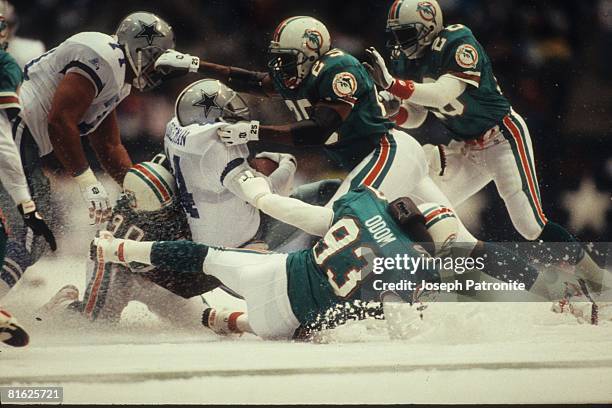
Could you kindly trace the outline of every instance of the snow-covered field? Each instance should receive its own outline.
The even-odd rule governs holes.
[[[88,227],[84,211],[76,211],[66,227],[72,239],[60,241],[58,254],[47,257],[28,271],[25,278],[1,301],[31,332],[31,344],[25,349],[14,349],[0,345],[0,385],[62,385],[65,403],[476,403],[535,403],[612,402],[612,321],[599,326],[579,325],[572,316],[552,314],[549,303],[440,303],[430,306],[421,325],[400,340],[390,340],[384,320],[353,323],[321,335],[318,343],[266,342],[249,335],[233,339],[219,337],[204,329],[177,331],[163,324],[141,304],[133,303],[128,306],[118,327],[113,328],[88,325],[72,326],[46,320],[36,320],[36,310],[67,283],[75,284],[82,291],[85,286],[85,256],[94,228]],[[211,303],[237,307],[243,306],[221,292],[206,296]],[[68,201],[80,203],[77,189],[73,185],[62,192]]]
[[[45,260],[28,272],[28,277],[2,301],[31,330],[32,342],[26,349],[1,348],[0,385],[60,385],[64,387],[64,400],[68,403],[454,403],[544,402],[551,403],[590,402],[612,402],[612,323],[599,326],[580,325],[572,317],[552,314],[545,303],[444,303],[432,305],[420,327],[404,339],[390,341],[384,320],[353,323],[322,335],[319,343],[266,342],[248,335],[235,339],[220,338],[204,329],[177,332],[163,325],[141,304],[131,304],[125,312],[119,327],[113,329],[86,325],[68,328],[33,319],[35,310],[68,281],[84,288],[84,261],[76,258]],[[223,303],[228,297],[214,293],[208,300]]]

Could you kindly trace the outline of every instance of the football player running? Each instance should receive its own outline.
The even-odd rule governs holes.
[[[86,135],[102,166],[119,185],[132,163],[120,139],[115,109],[134,87],[142,91],[154,88],[160,83],[161,77],[153,68],[154,61],[164,51],[174,46],[174,35],[171,27],[159,17],[147,12],[132,13],[122,20],[114,36],[96,32],[82,32],[71,37],[59,45],[31,61],[24,68],[24,82],[20,90],[20,98],[24,108],[13,123],[13,136],[18,148],[32,194],[40,209],[51,223],[51,229],[56,230],[57,217],[53,216],[53,212],[49,181],[42,171],[41,157],[54,153],[68,173],[73,176],[79,186],[93,223],[99,224],[106,221],[111,211],[106,190],[91,170],[84,154],[81,137]],[[3,277],[10,273],[18,277],[44,253],[44,245],[36,238],[31,246],[26,235],[19,232],[19,214],[8,213],[9,219],[17,232],[9,244]],[[14,284],[5,280],[10,286]]]
[[[421,125],[430,111],[453,133],[455,141],[432,152],[432,177],[455,207],[493,181],[504,201],[514,227],[525,239],[564,244],[561,249],[551,246],[554,256],[544,261],[561,262],[564,258],[574,265],[579,276],[588,281],[593,291],[602,291],[603,272],[568,231],[559,225],[547,219],[543,211],[535,168],[532,144],[528,129],[522,117],[514,111],[506,97],[502,94],[492,70],[491,62],[484,49],[467,26],[456,24],[443,27],[442,11],[436,1],[395,0],[389,10],[387,26],[392,63],[390,72],[379,52],[372,47],[366,50],[370,61],[365,64],[380,87],[404,102],[394,119],[400,127],[413,128]]]
[[[288,107],[295,115],[297,122],[283,125],[262,125],[257,121],[243,121],[219,127],[219,136],[227,144],[233,146],[259,140],[304,146],[322,146],[332,159],[349,173],[328,205],[357,186],[366,185],[379,190],[390,200],[406,196],[418,203],[435,202],[452,208],[450,202],[430,178],[425,153],[420,145],[413,137],[393,127],[393,123],[385,117],[385,108],[380,102],[371,76],[360,62],[352,56],[331,46],[331,38],[325,25],[312,17],[299,16],[285,19],[276,29],[269,47],[269,72],[256,72],[202,61],[197,57],[170,50],[161,55],[154,65],[163,72],[200,72],[226,82],[236,90],[268,96],[279,95],[284,98]],[[457,242],[465,243],[464,250],[472,256],[486,256],[493,275],[503,280],[511,278],[521,280],[521,272],[525,267],[516,256],[501,248],[479,242],[460,222]]]
[[[34,237],[42,236],[48,243],[52,250],[56,250],[56,242],[53,234],[42,217],[38,212],[29,190],[19,153],[12,137],[10,120],[16,116],[22,108],[17,92],[22,80],[21,70],[15,60],[6,52],[8,35],[8,28],[5,16],[7,3],[0,0],[0,181],[8,197],[7,201],[11,208],[16,207],[15,212],[21,215],[23,226],[22,230],[15,228],[11,233],[16,234],[22,233],[27,236]],[[0,341],[15,346],[25,346],[28,342],[28,336],[26,332],[8,312],[0,308]],[[21,276],[10,266],[0,272],[0,298],[2,298]],[[0,266],[4,264],[8,237],[8,227],[5,223],[4,215],[0,209]]]

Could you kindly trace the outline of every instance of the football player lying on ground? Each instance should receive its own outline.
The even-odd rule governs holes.
[[[263,338],[278,339],[292,338],[300,326],[307,325],[319,315],[337,304],[356,299],[380,301],[400,297],[411,304],[418,300],[419,291],[407,291],[383,295],[383,291],[374,289],[371,277],[378,276],[388,282],[398,282],[403,279],[419,282],[440,280],[437,271],[421,269],[412,271],[390,269],[379,275],[371,274],[372,259],[377,256],[393,257],[405,253],[415,257],[427,256],[427,251],[415,241],[424,241],[433,244],[425,228],[423,217],[409,199],[401,198],[390,204],[374,190],[366,186],[351,191],[335,202],[333,209],[308,205],[298,200],[269,193],[256,199],[274,200],[287,210],[289,204],[293,218],[308,214],[300,225],[308,232],[322,237],[313,248],[287,254],[254,252],[249,250],[217,248],[188,241],[162,242],[143,242],[114,238],[110,232],[103,231],[94,241],[97,261],[121,263],[138,262],[172,270],[174,274],[202,273],[216,278],[245,298],[248,314],[232,313],[226,322],[228,330],[253,333]],[[270,192],[267,181],[257,178],[265,185],[264,190]],[[386,234],[377,234],[383,228]]]
[[[454,140],[447,146],[440,146],[432,152],[437,154],[431,177],[456,207],[493,181],[506,207],[514,227],[526,240],[548,243],[564,243],[550,246],[534,257],[542,263],[569,263],[575,266],[576,273],[587,281],[594,294],[602,292],[605,273],[567,230],[545,216],[541,202],[531,137],[525,122],[502,93],[493,72],[491,62],[485,50],[468,27],[460,24],[444,26],[442,11],[436,0],[425,2],[417,0],[396,0],[390,7],[387,20],[388,46],[391,52],[391,70],[387,69],[384,59],[373,46],[365,51],[370,58],[366,65],[380,89],[384,89],[404,102],[394,121],[403,128],[420,127],[430,111],[452,133]]]

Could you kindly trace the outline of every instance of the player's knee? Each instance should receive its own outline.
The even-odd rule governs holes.
[[[526,240],[533,241],[539,238],[542,233],[544,227],[539,225],[537,222],[534,221],[530,222],[519,222],[514,225],[517,230]]]

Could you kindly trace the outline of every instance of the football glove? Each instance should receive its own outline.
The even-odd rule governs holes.
[[[154,65],[154,68],[158,71],[166,75],[172,72],[198,72],[200,60],[199,57],[181,53],[174,50],[167,50],[159,56]]]
[[[79,185],[83,199],[89,206],[89,217],[92,222],[91,225],[97,225],[106,222],[110,217],[112,210],[109,201],[108,195],[103,185],[96,178],[91,169],[88,169],[80,175],[75,177],[75,179]]]
[[[381,102],[385,109],[387,118],[391,118],[395,117],[398,113],[400,109],[401,104],[401,100],[396,96],[387,91],[380,91],[378,94],[380,102]]]
[[[366,55],[369,61],[363,63],[363,64],[379,87],[386,90],[392,86],[395,79],[389,72],[383,58],[377,50],[373,47],[366,48]]]
[[[123,259],[123,248],[125,243],[123,239],[114,238],[113,234],[108,231],[100,231],[99,236],[92,241],[90,251],[90,258],[95,261],[102,263],[125,263],[125,259]]]
[[[43,218],[37,210],[34,201],[30,200],[17,205],[18,211],[22,216],[26,227],[32,230],[35,237],[41,235],[48,243],[52,251],[56,251],[57,247],[56,241],[54,235]]]
[[[259,140],[259,121],[241,121],[236,123],[223,126],[217,130],[218,135],[223,142],[228,146],[244,144],[250,141],[255,141]]]
[[[251,205],[257,208],[257,201],[264,196],[272,193],[268,181],[263,177],[257,177],[250,171],[246,171],[238,176],[238,187],[240,196]]]

